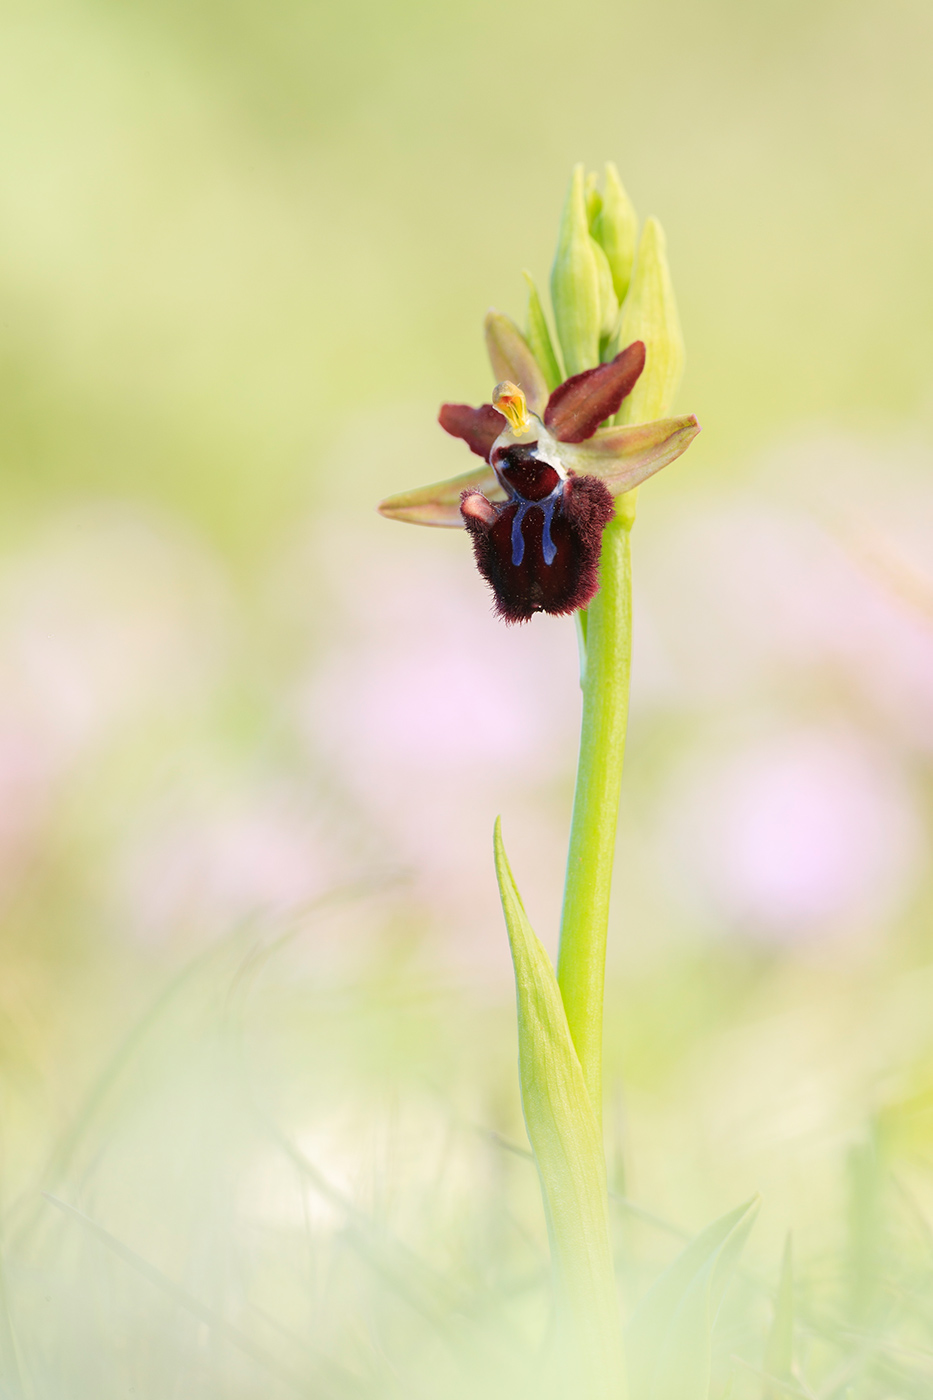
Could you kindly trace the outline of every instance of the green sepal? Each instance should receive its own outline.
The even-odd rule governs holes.
[[[764,1370],[779,1381],[793,1380],[793,1348],[794,1317],[792,1237],[789,1232],[786,1238],[772,1324],[765,1348],[763,1364]],[[777,1400],[780,1393],[775,1387],[765,1385],[764,1400]]]
[[[636,340],[644,341],[647,353],[644,371],[614,420],[618,424],[642,423],[661,418],[670,413],[683,370],[684,346],[672,283],[666,258],[664,234],[657,220],[650,217],[645,224],[640,241],[631,284],[622,311],[616,343],[620,349]]]
[[[549,391],[553,392],[564,379],[553,344],[545,315],[535,283],[530,273],[526,269],[523,273],[528,286],[528,318],[527,341],[544,375]]]
[[[635,255],[638,227],[636,212],[620,180],[616,166],[608,161],[605,168],[605,182],[600,209],[590,227],[593,235],[604,251],[611,269],[615,293],[619,304],[624,303],[630,285]]]
[[[433,527],[462,528],[463,522],[460,512],[460,496],[464,489],[480,489],[491,501],[505,501],[506,495],[489,463],[484,463],[467,472],[440,483],[434,483],[386,498],[376,508],[386,518]]]
[[[585,198],[583,165],[577,165],[574,170],[561,222],[557,248],[551,274],[551,295],[556,327],[567,375],[571,376],[598,364],[601,317],[598,268],[589,231]]]
[[[502,313],[491,308],[485,317],[484,328],[486,345],[495,381],[510,381],[520,387],[532,411],[539,414],[543,412],[549,396],[544,374],[528,342],[513,321]]]
[[[654,1283],[631,1316],[626,1333],[631,1400],[708,1400],[711,1374],[711,1332],[726,1289],[761,1203],[757,1196],[707,1227]]]
[[[526,1127],[541,1181],[553,1259],[568,1393],[589,1400],[625,1400],[625,1373],[609,1224],[606,1170],[600,1133],[568,1027],[556,978],[548,955],[530,925],[508,862],[497,818],[494,833],[496,871],[515,972],[521,1094]]]
[[[629,492],[681,455],[700,431],[700,425],[694,415],[629,426],[601,429],[592,437],[579,444],[562,444],[561,455],[564,465],[580,475],[594,475],[600,478],[615,496]]]

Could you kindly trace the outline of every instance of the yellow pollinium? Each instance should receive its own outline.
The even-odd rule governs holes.
[[[496,410],[503,415],[516,435],[523,434],[532,425],[523,391],[511,381],[503,381],[496,386],[492,398],[492,403]]]

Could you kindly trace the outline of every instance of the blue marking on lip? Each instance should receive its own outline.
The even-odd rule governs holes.
[[[512,563],[514,567],[519,567],[523,562],[525,544],[521,526],[530,503],[520,498],[521,503],[513,519],[511,535],[512,549]]]
[[[542,536],[542,549],[545,565],[550,566],[556,556],[557,548],[551,537],[551,523],[556,503],[556,496],[552,495],[543,505],[544,517]]]
[[[527,511],[532,508],[541,509],[544,515],[542,530],[542,553],[545,565],[550,566],[556,557],[557,547],[552,540],[551,525],[554,511],[562,492],[563,482],[551,494],[542,501],[530,502],[513,491],[513,498],[519,505],[512,522],[511,537],[513,567],[519,567],[523,562],[525,546],[522,524]]]

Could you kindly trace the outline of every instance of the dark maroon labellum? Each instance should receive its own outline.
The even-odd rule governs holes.
[[[493,465],[510,498],[506,503],[493,504],[478,490],[465,490],[461,498],[461,513],[472,540],[477,567],[494,592],[497,613],[508,622],[526,621],[537,612],[564,615],[586,605],[597,591],[602,531],[615,512],[609,489],[595,477],[569,475],[564,480],[553,466],[536,458],[534,444],[512,446],[495,455]]]

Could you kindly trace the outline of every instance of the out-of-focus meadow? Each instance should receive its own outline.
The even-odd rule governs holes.
[[[534,926],[554,949],[579,714],[573,623],[543,618],[508,631],[495,620],[460,533],[407,530],[374,516],[380,496],[465,469],[464,450],[434,423],[442,399],[481,402],[491,389],[480,325],[490,303],[522,320],[525,266],[545,285],[570,165],[615,160],[638,211],[663,220],[687,342],[680,407],[705,427],[689,454],[642,490],[637,528],[634,692],[614,910],[607,1034],[610,1149],[626,1295],[633,1299],[689,1233],[758,1190],[765,1201],[717,1346],[722,1385],[734,1351],[760,1367],[783,1238],[792,1228],[801,1277],[799,1343],[822,1395],[924,1396],[933,1376],[933,888],[930,868],[933,677],[933,11],[921,0],[660,0],[656,4],[265,0],[6,0],[0,46],[0,961],[0,1191],[4,1216],[0,1333],[1,1394],[26,1400],[305,1395],[515,1395],[516,1336],[536,1348],[547,1242],[518,1109],[511,975],[489,848],[498,811]],[[761,1395],[761,1381],[739,1368],[734,1395]]]

